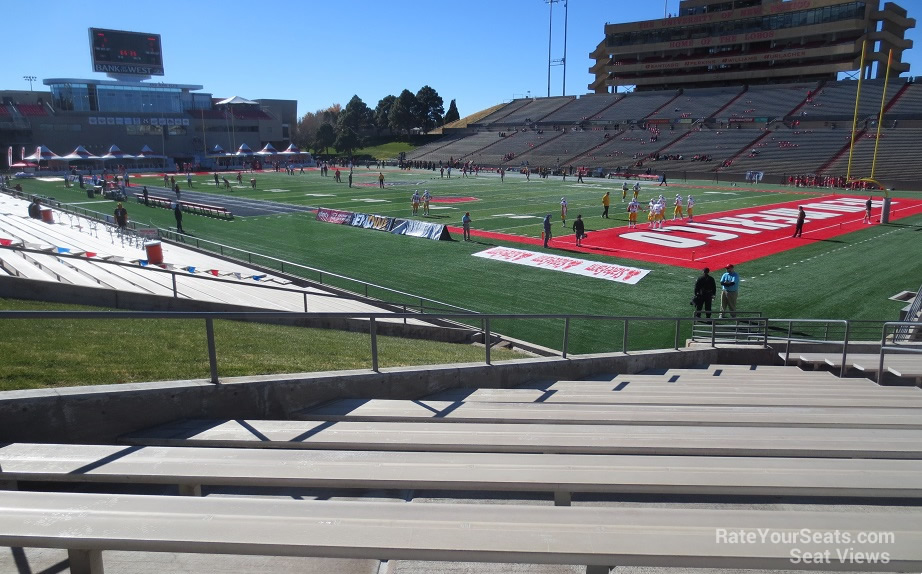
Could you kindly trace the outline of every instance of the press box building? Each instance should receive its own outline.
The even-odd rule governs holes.
[[[908,71],[909,65],[901,61],[903,52],[912,47],[912,41],[905,38],[905,32],[916,24],[900,6],[887,1],[881,9],[878,1],[808,0],[682,0],[677,15],[661,19],[605,25],[605,36],[591,56],[596,62],[590,69],[595,78],[588,88],[595,93],[617,92],[621,86],[634,86],[639,90],[808,82],[835,80],[840,72],[856,71],[860,68],[862,49],[866,45],[864,78],[884,78],[889,55],[892,49],[891,75]]]

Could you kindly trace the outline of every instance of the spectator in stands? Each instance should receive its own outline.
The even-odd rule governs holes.
[[[551,228],[552,226],[551,219],[551,215],[547,214],[543,222],[543,239],[544,247],[547,248],[548,244],[552,237],[552,232]]]
[[[705,267],[702,274],[696,281],[694,287],[694,297],[691,302],[696,308],[695,317],[700,319],[702,307],[705,309],[706,318],[711,319],[712,301],[716,295],[716,284],[713,277],[709,275],[709,268]]]
[[[183,213],[181,204],[178,200],[171,205],[173,210],[176,223],[178,233],[184,233],[182,226]]]
[[[725,311],[731,317],[736,318],[736,308],[740,277],[735,271],[733,264],[727,264],[725,273],[721,276],[720,283],[722,287],[720,313],[720,318],[724,318]]]
[[[471,219],[470,213],[466,212],[462,218],[462,222],[463,234],[464,241],[471,241],[470,231]]]
[[[601,217],[604,218],[609,218],[610,198],[610,192],[606,191],[602,198],[603,211]]]
[[[798,207],[799,211],[796,223],[795,231],[792,237],[801,237],[806,216],[803,206]]]
[[[581,242],[585,235],[585,226],[580,214],[578,214],[575,221],[574,220],[573,229],[575,233],[576,246],[581,246]]]
[[[28,207],[28,214],[30,218],[37,219],[41,219],[41,207],[39,198],[35,197]]]
[[[126,229],[128,224],[128,212],[120,201],[114,211],[114,216],[116,224],[120,230]]]

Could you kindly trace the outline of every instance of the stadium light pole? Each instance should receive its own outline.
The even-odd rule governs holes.
[[[30,92],[33,91],[32,83],[37,80],[37,77],[33,75],[24,75],[22,80],[28,81],[30,86]]]
[[[547,91],[547,97],[550,97],[551,81],[551,74],[552,58],[551,54],[552,44],[552,27],[553,5],[561,0],[544,0],[549,6],[549,25],[548,48],[548,68]]]

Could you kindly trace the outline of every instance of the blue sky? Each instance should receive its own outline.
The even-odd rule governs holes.
[[[44,89],[42,78],[106,78],[91,71],[87,29],[93,27],[156,33],[162,36],[165,76],[153,80],[171,83],[204,85],[204,91],[222,97],[298,99],[298,115],[337,103],[344,105],[356,94],[373,109],[381,98],[430,85],[448,103],[455,98],[462,117],[516,97],[548,95],[548,36],[552,24],[551,59],[562,59],[564,52],[563,2],[551,6],[544,0],[470,0],[454,3],[419,0],[365,0],[270,2],[224,0],[220,3],[168,0],[153,2],[116,2],[47,0],[42,3],[8,2],[3,6],[5,59],[3,89],[29,89],[23,75],[39,77],[32,89]],[[678,9],[678,0],[569,0],[567,44],[566,94],[587,94],[592,61],[588,56],[603,37],[604,24],[657,18]],[[909,32],[917,47],[904,54],[912,66],[910,75],[922,75],[922,36],[917,28]],[[563,66],[551,66],[550,94],[561,95],[563,88]],[[896,1],[922,21],[919,0]]]

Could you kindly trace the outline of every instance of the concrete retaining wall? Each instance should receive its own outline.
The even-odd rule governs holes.
[[[703,348],[557,358],[522,359],[489,365],[466,364],[387,369],[377,373],[365,370],[231,378],[214,385],[202,380],[161,382],[5,392],[0,394],[0,442],[113,443],[121,434],[186,418],[285,419],[291,412],[337,398],[370,398],[415,399],[435,392],[458,387],[505,388],[536,380],[578,379],[604,373],[634,373],[653,368],[679,368],[711,363],[740,364],[775,364],[774,351],[762,348]]]

